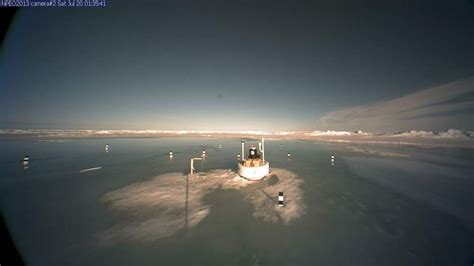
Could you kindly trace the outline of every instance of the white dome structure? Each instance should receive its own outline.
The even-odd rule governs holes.
[[[242,148],[241,153],[241,160],[238,164],[238,174],[243,177],[250,180],[260,180],[269,174],[269,162],[265,160],[264,140],[262,137],[262,142],[259,143],[259,147],[257,151],[257,148],[252,144],[249,150],[249,155],[247,159],[245,159],[245,152],[244,154],[245,146],[245,141],[242,140],[241,145]],[[258,150],[261,152],[263,156],[258,155]]]

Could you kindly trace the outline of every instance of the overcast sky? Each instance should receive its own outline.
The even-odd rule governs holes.
[[[100,9],[29,8],[18,13],[2,47],[0,58],[0,128],[168,129],[235,130],[308,130],[323,129],[388,131],[411,129],[427,130],[449,128],[474,129],[473,87],[474,65],[474,1],[389,1],[385,4],[374,1],[183,1],[136,1],[126,4],[110,1],[108,7]],[[451,102],[451,107],[425,109],[427,105],[442,105]],[[401,112],[410,112],[411,116],[395,115]],[[386,103],[393,109],[385,109]]]

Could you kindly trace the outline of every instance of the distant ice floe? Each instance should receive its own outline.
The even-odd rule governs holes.
[[[444,131],[419,131],[415,130],[405,131],[393,133],[375,133],[359,131],[352,131],[354,132],[346,131],[334,131],[330,130],[324,131],[315,131],[303,134],[309,136],[363,136],[386,137],[408,137],[439,138],[456,138],[461,139],[466,138],[470,138],[474,137],[474,131],[466,131],[454,129],[449,129]]]
[[[224,134],[260,135],[289,135],[297,133],[295,132],[286,132],[254,131],[250,130],[236,131],[222,131],[200,130],[130,130],[126,129],[106,130],[97,130],[65,129],[0,129],[0,134],[7,135],[36,135],[39,137],[84,137],[98,135],[111,136],[118,135],[116,136],[125,135],[201,135]]]
[[[304,182],[302,178],[287,170],[273,168],[271,173],[267,180],[277,181],[272,183],[264,181],[257,182],[244,179],[231,170],[214,170],[201,174],[185,176],[181,173],[170,173],[154,177],[144,182],[136,183],[108,193],[103,196],[102,201],[113,210],[123,213],[126,217],[119,223],[106,230],[100,237],[100,244],[110,244],[127,241],[136,242],[147,242],[171,236],[184,228],[187,224],[188,229],[198,225],[212,210],[212,205],[203,202],[204,196],[218,188],[226,190],[230,189],[237,190],[246,187],[250,188],[242,191],[244,198],[253,204],[255,218],[274,223],[281,222],[287,224],[300,217],[306,209],[303,199],[303,192],[301,187]],[[279,207],[276,202],[277,196],[280,191],[285,192],[285,207]],[[187,210],[186,207],[186,178],[188,184]],[[256,189],[251,189],[253,184]]]
[[[99,137],[125,137],[158,136],[175,136],[222,137],[256,137],[265,136],[269,138],[274,137],[276,138],[283,137],[287,139],[309,139],[333,142],[353,142],[368,141],[372,143],[383,143],[400,144],[404,141],[392,141],[393,138],[406,139],[410,139],[412,145],[418,140],[433,140],[439,142],[445,140],[453,140],[470,141],[474,140],[474,131],[466,131],[454,129],[450,129],[442,131],[419,131],[415,130],[392,133],[377,133],[360,131],[336,131],[332,130],[320,131],[248,131],[216,131],[194,130],[63,130],[57,129],[53,130],[45,129],[0,129],[0,136],[21,137],[30,137],[42,139],[53,139]]]
[[[410,157],[410,155],[409,154],[394,152],[385,151],[381,150],[371,149],[353,146],[348,146],[347,149],[355,153],[357,153],[365,155],[381,157]]]
[[[365,136],[374,135],[371,133],[360,131],[356,131],[352,132],[348,131],[337,131],[327,130],[325,131],[311,131],[313,132],[304,133],[305,135],[310,136],[355,136],[353,135],[361,136]]]
[[[396,133],[391,134],[387,134],[386,136],[393,137],[413,137],[434,138],[444,138],[461,139],[470,138],[474,137],[474,132],[472,131],[465,131],[453,129],[449,129],[445,131],[418,131],[414,130]]]

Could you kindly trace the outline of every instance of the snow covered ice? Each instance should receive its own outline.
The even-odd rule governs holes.
[[[274,168],[269,176],[263,181],[250,181],[239,176],[233,171],[219,169],[200,174],[186,175],[179,173],[170,173],[154,177],[149,180],[127,186],[118,190],[107,193],[101,200],[115,210],[125,212],[129,218],[124,222],[116,225],[105,231],[101,237],[101,243],[109,244],[118,241],[151,241],[170,236],[187,226],[191,228],[200,223],[212,210],[212,205],[204,203],[203,199],[205,195],[217,189],[227,190],[232,189],[238,190],[242,188],[249,187],[244,193],[245,199],[252,203],[255,209],[254,216],[258,219],[273,223],[280,222],[287,224],[298,218],[304,213],[305,207],[301,186],[304,182],[302,178],[287,170]],[[284,191],[286,199],[284,208],[280,207],[275,203],[279,191]],[[189,189],[186,197],[186,185]],[[229,206],[232,206],[232,202],[228,202]]]

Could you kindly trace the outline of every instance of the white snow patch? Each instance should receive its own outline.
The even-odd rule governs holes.
[[[351,132],[347,131],[337,131],[327,130],[325,131],[315,131],[307,133],[304,135],[311,136],[345,136],[364,135],[372,135],[372,133],[365,132],[361,131],[355,131]]]

